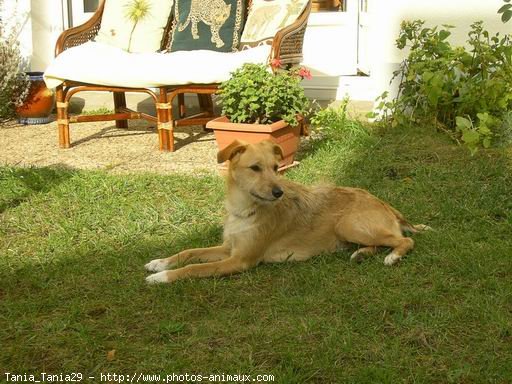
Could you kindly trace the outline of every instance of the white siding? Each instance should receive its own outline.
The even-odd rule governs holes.
[[[21,52],[26,61],[26,69],[29,69],[33,51],[32,38],[32,29],[30,0],[4,0],[0,12],[0,16],[7,31],[15,30],[17,34]]]
[[[476,21],[483,20],[487,29],[491,32],[512,33],[512,21],[506,24],[502,23],[496,11],[504,4],[502,0],[431,0],[425,1],[421,0],[390,0],[386,1],[370,0],[369,9],[372,19],[371,37],[369,51],[372,76],[374,80],[377,93],[379,94],[388,89],[392,73],[406,56],[408,52],[398,50],[395,46],[395,41],[398,36],[401,20],[408,20],[421,19],[426,20],[426,26],[449,24],[455,26],[449,39],[452,44],[459,45],[464,45],[471,24]],[[390,91],[396,91],[396,84]]]
[[[32,37],[33,43],[32,70],[40,71],[44,71],[53,58],[55,45],[57,38],[63,30],[64,17],[63,16],[62,2],[59,0],[31,0],[32,12],[32,27],[33,33]]]

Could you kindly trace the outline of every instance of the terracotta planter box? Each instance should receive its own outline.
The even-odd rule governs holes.
[[[292,165],[294,161],[294,157],[299,145],[302,119],[297,126],[292,127],[282,120],[271,124],[255,124],[231,123],[227,117],[223,116],[208,122],[206,126],[214,130],[215,136],[219,150],[221,150],[236,140],[244,141],[250,143],[256,143],[265,140],[270,140],[281,146],[283,150],[284,158],[280,165],[282,168]]]

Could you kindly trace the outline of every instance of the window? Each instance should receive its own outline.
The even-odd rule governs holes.
[[[68,20],[69,26],[76,26],[81,24],[89,20],[92,15],[96,10],[99,4],[99,0],[67,0],[67,4]]]
[[[97,8],[99,4],[99,0],[83,0],[83,6],[84,12],[88,13],[89,12],[94,12]]]

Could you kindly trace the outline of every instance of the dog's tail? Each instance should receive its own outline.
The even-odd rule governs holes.
[[[401,230],[404,231],[414,233],[421,232],[433,229],[430,226],[422,224],[418,224],[414,225],[409,223],[405,221],[406,222],[400,222]]]
[[[391,206],[388,205],[388,206],[396,217],[399,222],[402,232],[407,232],[414,233],[421,232],[429,230],[433,230],[432,229],[431,227],[427,225],[421,224],[414,225],[408,222],[400,212]]]

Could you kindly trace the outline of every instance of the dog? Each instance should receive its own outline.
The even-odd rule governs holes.
[[[215,247],[186,250],[168,258],[153,260],[144,266],[148,271],[157,272],[148,276],[146,280],[150,283],[169,283],[180,279],[228,275],[243,272],[259,264],[292,261],[303,261],[321,253],[333,252],[354,243],[362,246],[351,255],[351,260],[360,262],[367,255],[374,254],[378,247],[389,247],[393,249],[384,259],[384,265],[394,265],[415,245],[411,237],[405,237],[403,232],[416,232],[430,228],[424,225],[410,225],[400,212],[363,189],[322,185],[310,187],[282,178],[278,173],[279,162],[283,157],[282,148],[269,141],[251,144],[235,141],[218,153],[218,163],[228,161],[226,207],[227,213],[224,224],[223,244]],[[189,264],[174,270],[168,268]]]

